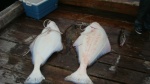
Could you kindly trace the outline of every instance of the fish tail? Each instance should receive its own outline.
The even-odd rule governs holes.
[[[30,84],[33,83],[34,84],[39,83],[44,79],[46,78],[42,75],[42,74],[40,70],[40,68],[34,68],[34,69],[27,79],[26,79],[24,83],[26,84]]]
[[[83,70],[79,69],[73,73],[65,78],[66,81],[70,81],[77,84],[93,84],[93,83],[87,74],[86,71],[81,71]]]

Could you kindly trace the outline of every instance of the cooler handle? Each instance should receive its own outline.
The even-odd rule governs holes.
[[[33,6],[31,5],[33,4],[28,1],[24,0],[26,4],[26,5],[31,6]]]

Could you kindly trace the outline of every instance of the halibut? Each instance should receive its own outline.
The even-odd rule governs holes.
[[[66,81],[70,81],[75,83],[78,84],[93,84],[93,83],[87,74],[86,68],[92,64],[96,60],[105,54],[111,51],[111,46],[106,33],[104,29],[101,27],[99,23],[95,22],[91,23],[89,26],[88,25],[85,29],[77,39],[74,43],[73,46],[75,47],[78,54],[78,58],[80,65],[78,69],[73,73],[65,78]]]
[[[46,78],[42,75],[42,74],[40,70],[40,66],[43,65],[54,52],[57,52],[63,49],[63,47],[61,39],[61,33],[58,27],[54,21],[49,21],[49,22],[46,27],[42,30],[41,34],[39,34],[33,42],[32,42],[30,46],[30,50],[32,54],[32,61],[34,65],[34,68],[32,72],[29,76],[25,81],[25,84],[31,83],[36,84],[34,83],[39,83],[44,79]]]

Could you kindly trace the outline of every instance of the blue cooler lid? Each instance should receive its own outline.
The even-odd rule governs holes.
[[[35,6],[39,5],[45,2],[46,1],[48,0],[23,0],[24,3],[26,3],[26,5],[30,6],[34,5]]]

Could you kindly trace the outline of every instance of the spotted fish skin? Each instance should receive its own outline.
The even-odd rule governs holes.
[[[111,51],[111,47],[106,33],[104,29],[98,24],[100,23],[95,22],[91,23],[89,26],[88,25],[85,29],[77,39],[74,43],[73,46],[75,47],[78,54],[78,57],[80,65],[78,69],[73,73],[65,78],[65,80],[75,82],[73,83],[82,84],[93,84],[93,83],[87,74],[86,68],[93,63],[100,57],[107,53]]]
[[[34,68],[32,72],[29,76],[25,81],[25,84],[29,84],[33,83],[34,84],[39,83],[44,79],[46,78],[42,75],[42,74],[40,70],[40,66],[44,64],[51,55],[55,52],[57,52],[63,49],[62,43],[61,40],[61,34],[59,33],[60,31],[58,27],[54,21],[51,21],[42,31],[31,44],[30,46],[30,50],[32,54],[32,61],[34,65]]]

